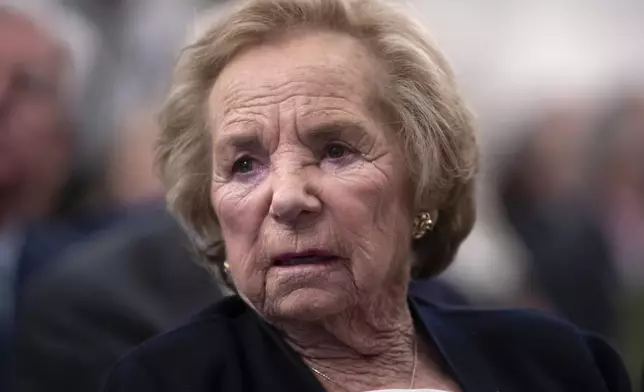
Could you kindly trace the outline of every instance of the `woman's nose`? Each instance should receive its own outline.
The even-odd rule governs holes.
[[[312,187],[306,175],[302,170],[297,172],[292,172],[281,175],[275,175],[273,178],[273,193],[270,208],[270,215],[277,221],[284,224],[295,225],[311,218],[321,211],[321,203],[317,196],[312,193]]]

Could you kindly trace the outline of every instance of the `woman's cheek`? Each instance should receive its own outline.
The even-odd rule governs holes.
[[[233,182],[231,181],[215,191],[212,197],[215,212],[223,229],[230,233],[246,232],[256,219],[253,219],[253,212],[257,209],[253,207],[254,195],[254,187],[247,184]]]
[[[217,200],[217,214],[229,257],[235,257],[229,262],[240,262],[259,250],[261,235],[260,231],[268,210],[268,204],[263,187],[249,187],[243,184],[227,184],[214,195]]]
[[[262,257],[257,241],[258,236],[257,232],[262,220],[257,217],[256,207],[253,211],[252,200],[242,197],[236,191],[228,194],[219,204],[219,211],[218,215],[225,244],[227,258],[229,263],[233,281],[238,290],[242,293],[256,306],[263,296],[262,290],[264,278],[262,269],[258,264]]]
[[[399,204],[402,200],[399,191],[399,185],[391,174],[392,168],[386,165],[377,165],[367,162],[363,164],[347,167],[343,170],[331,173],[327,172],[324,176],[323,197],[336,225],[343,233],[343,237],[349,240],[355,260],[354,271],[356,279],[363,282],[370,280],[379,281],[386,275],[394,258],[400,233],[405,228],[400,225],[406,221]]]

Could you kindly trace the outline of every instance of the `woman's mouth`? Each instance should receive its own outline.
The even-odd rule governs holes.
[[[326,251],[313,249],[302,252],[292,253],[284,253],[279,255],[273,259],[273,265],[286,267],[291,266],[305,265],[326,263],[337,260],[338,256]]]

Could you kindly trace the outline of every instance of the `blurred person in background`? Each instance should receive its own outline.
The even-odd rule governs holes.
[[[82,242],[70,246],[62,255],[56,266],[32,281],[26,292],[18,313],[16,340],[16,378],[13,390],[17,392],[100,391],[108,373],[121,357],[143,341],[177,326],[187,318],[221,297],[224,291],[193,259],[188,242],[174,220],[165,210],[160,186],[152,168],[153,139],[158,135],[152,109],[142,108],[133,112],[118,133],[109,166],[108,184],[111,195],[125,210],[121,217],[108,228]]]
[[[77,175],[76,149],[81,135],[75,127],[78,116],[75,110],[82,106],[82,92],[91,69],[97,44],[90,26],[81,18],[53,2],[25,1],[18,2],[0,2],[0,291],[0,390],[8,378],[10,337],[13,327],[14,309],[27,278],[38,270],[65,246],[101,224],[103,217],[87,218],[85,214],[92,204],[92,183],[85,177]]]
[[[583,110],[562,104],[557,109],[547,110],[535,118],[527,130],[520,131],[525,135],[505,164],[499,183],[499,194],[506,217],[529,253],[529,266],[528,279],[530,301],[534,306],[546,308],[568,319],[580,327],[611,338],[615,337],[618,280],[602,227],[594,211],[592,195],[581,193],[584,177],[584,153],[588,144],[590,129],[589,120]]]
[[[162,186],[153,169],[154,143],[158,130],[156,123],[156,114],[155,105],[147,107],[142,107],[127,115],[122,125],[113,138],[113,146],[109,154],[109,162],[107,166],[107,187],[112,201],[121,206],[132,209],[137,206],[162,199]]]
[[[153,141],[157,135],[155,95],[164,89],[176,54],[185,37],[187,27],[194,17],[193,2],[153,1],[111,2],[108,13],[91,13],[94,8],[103,9],[105,3],[82,2],[82,9],[95,19],[109,44],[108,52],[118,59],[107,66],[102,64],[103,80],[93,86],[108,86],[116,131],[111,133],[106,174],[106,191],[111,202],[118,207],[119,214],[106,229],[69,247],[49,269],[30,282],[18,311],[16,342],[16,376],[14,391],[99,391],[106,375],[121,356],[146,339],[171,328],[221,296],[224,290],[205,271],[192,261],[192,255],[177,224],[165,211],[161,189],[152,167]]]
[[[607,240],[608,250],[623,287],[620,298],[619,343],[627,365],[635,383],[641,382],[640,373],[644,364],[644,109],[644,89],[623,92],[609,110],[596,133],[589,151],[589,180],[588,193],[592,195],[595,215]]]
[[[644,284],[644,89],[621,96],[610,112],[597,133],[590,154],[591,165],[590,169],[591,189],[595,201],[597,214],[601,221],[603,230],[609,238],[610,252],[619,271],[620,277],[627,288],[640,289]]]

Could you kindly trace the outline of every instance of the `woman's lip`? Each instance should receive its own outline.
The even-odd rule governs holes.
[[[332,253],[325,250],[313,249],[300,252],[289,252],[280,254],[273,258],[273,265],[279,265],[292,262],[298,259],[336,259],[339,257]]]

